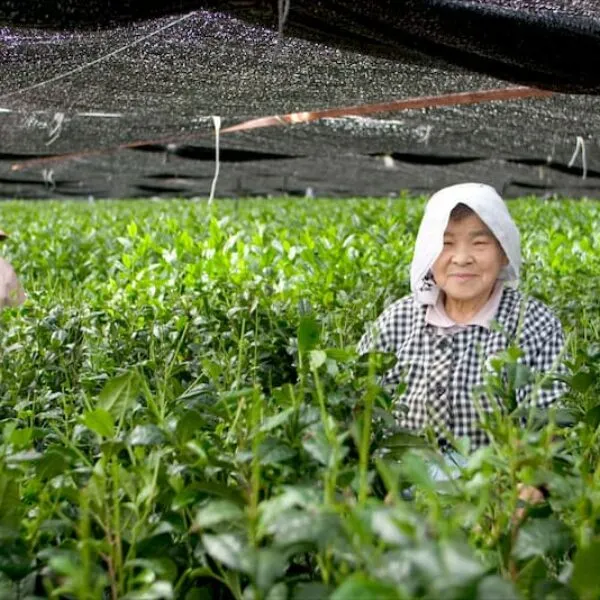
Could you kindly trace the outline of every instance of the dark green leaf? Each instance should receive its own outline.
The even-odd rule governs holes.
[[[297,510],[283,511],[275,518],[275,522],[269,527],[269,532],[274,535],[274,545],[281,547],[288,547],[299,544],[313,544],[322,548],[333,541],[339,534],[340,529],[339,518],[334,514],[308,512]]]
[[[600,404],[587,411],[585,415],[584,419],[586,423],[595,429],[600,425]]]
[[[262,424],[260,428],[260,432],[267,432],[277,428],[284,424],[288,422],[292,416],[296,412],[296,408],[290,407],[280,412],[265,419]]]
[[[314,429],[307,433],[302,443],[304,449],[311,457],[323,465],[328,467],[332,456],[333,451],[322,429]]]
[[[320,333],[320,326],[315,317],[311,315],[305,315],[301,317],[298,329],[298,347],[300,352],[305,353],[315,348],[319,341]]]
[[[274,585],[275,581],[283,576],[288,566],[288,555],[289,553],[276,548],[260,548],[255,555],[255,564],[252,575],[256,585],[261,591],[266,592]]]
[[[560,556],[568,550],[573,541],[572,535],[570,529],[563,523],[554,518],[536,519],[527,521],[519,530],[517,540],[512,552],[513,556],[518,560],[527,560],[537,556]]]
[[[517,588],[523,597],[528,600],[532,598],[535,587],[537,583],[544,580],[547,576],[547,568],[542,557],[536,556],[520,569],[516,582]]]
[[[330,600],[369,600],[373,599],[382,600],[402,600],[406,598],[395,586],[371,579],[363,574],[358,573],[352,575],[341,584],[333,593],[330,597]]]
[[[194,527],[201,529],[211,528],[224,522],[229,523],[239,521],[244,518],[244,512],[238,505],[226,500],[213,500],[197,511],[194,521]]]
[[[300,583],[293,588],[291,600],[324,600],[330,598],[332,588],[322,583],[314,582],[310,582],[308,583]],[[375,598],[371,599],[375,600]]]
[[[212,589],[207,587],[200,588],[192,588],[186,593],[185,600],[214,600],[214,594]]]
[[[520,600],[517,591],[512,583],[503,579],[497,575],[492,575],[487,577],[486,577],[478,583],[476,600]]]
[[[575,556],[573,572],[570,584],[579,595],[582,600],[596,600],[600,594],[600,539],[596,539],[589,545],[583,548],[579,549]]]
[[[275,438],[267,438],[261,442],[258,449],[259,461],[261,465],[274,465],[293,459],[298,453],[286,443]]]
[[[117,420],[123,413],[131,407],[138,394],[138,375],[134,372],[129,372],[109,380],[105,385],[98,398],[98,407],[108,411]]]
[[[154,581],[153,583],[143,590],[135,591],[130,592],[123,597],[123,600],[174,600],[174,595],[171,583],[166,581]]]
[[[238,570],[242,569],[243,556],[247,549],[243,545],[240,539],[232,534],[226,534],[214,535],[206,534],[202,536],[202,542],[207,553],[214,559],[231,569]]]
[[[48,449],[43,455],[36,465],[36,473],[41,480],[51,479],[56,476],[63,473],[69,464],[66,453],[56,449]]]
[[[544,580],[536,583],[531,600],[585,600],[584,598],[578,597],[572,589],[556,580]],[[597,599],[599,594],[597,594],[591,598]]]
[[[216,482],[205,481],[201,482],[196,482],[187,488],[187,490],[195,492],[197,494],[204,494],[218,497],[226,499],[240,506],[245,506],[245,500],[241,490],[235,487]]]
[[[180,443],[184,444],[194,437],[206,424],[206,418],[197,410],[192,409],[183,413],[178,419],[175,431],[175,434]]]
[[[21,539],[15,539],[10,541],[4,539],[0,544],[0,572],[13,581],[18,581],[24,578],[32,569],[32,560],[24,543]]]
[[[287,585],[283,582],[277,583],[269,590],[265,600],[288,600],[288,589]]]
[[[0,471],[0,540],[8,534],[17,532],[21,514],[21,507],[19,493],[19,486],[16,479],[5,472]],[[0,547],[5,543],[0,541]]]
[[[146,425],[139,425],[134,428],[129,437],[129,443],[133,446],[152,446],[162,444],[165,440],[165,436],[161,429],[155,425],[151,424]]]
[[[587,392],[596,382],[596,378],[593,373],[586,371],[578,371],[570,380],[570,384],[573,389],[578,392],[583,393]]]
[[[396,449],[400,447],[405,448],[423,447],[428,445],[423,437],[418,435],[413,432],[406,431],[402,431],[385,438],[378,447],[383,448]]]
[[[467,585],[476,580],[479,580],[485,573],[487,569],[480,561],[475,558],[474,554],[469,547],[464,544],[452,541],[442,540],[439,544],[439,551],[441,563],[444,567],[447,574],[446,578],[448,585],[457,587]],[[440,589],[444,588],[443,584]]]

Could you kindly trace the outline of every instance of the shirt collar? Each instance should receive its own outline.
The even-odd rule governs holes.
[[[492,322],[496,316],[501,302],[504,285],[502,281],[497,281],[490,297],[486,303],[470,320],[465,323],[459,324],[449,317],[444,307],[443,296],[439,293],[436,303],[427,307],[425,318],[425,322],[436,327],[446,330],[457,330],[472,325],[477,325],[489,329]]]

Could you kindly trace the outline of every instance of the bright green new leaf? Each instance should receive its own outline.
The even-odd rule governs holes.
[[[115,431],[114,420],[110,412],[102,408],[97,408],[90,411],[85,411],[82,422],[87,428],[104,438],[110,438],[114,437]]]
[[[325,363],[327,359],[327,353],[321,350],[312,350],[310,353],[310,366],[311,370],[316,370],[320,367]]]

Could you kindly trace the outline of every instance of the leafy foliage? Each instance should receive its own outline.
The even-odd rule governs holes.
[[[495,443],[471,455],[458,481],[435,483],[426,466],[436,458],[423,439],[398,428],[390,416],[391,398],[377,386],[377,376],[389,366],[389,356],[356,357],[354,347],[365,327],[387,303],[408,292],[408,267],[423,202],[404,198],[396,200],[222,202],[212,208],[194,202],[53,203],[3,204],[2,227],[13,233],[5,252],[22,276],[30,298],[24,307],[0,312],[0,597],[7,598],[293,600],[305,598],[486,599],[597,598],[600,527],[600,303],[598,204],[520,200],[510,206],[522,229],[525,264],[523,288],[553,306],[569,333],[570,394],[560,412],[530,414],[529,422],[492,415],[486,425]],[[520,367],[518,348],[494,359],[488,387],[510,407],[515,388],[533,375]],[[550,497],[517,519],[518,483],[546,487]],[[414,501],[402,499],[410,489]]]

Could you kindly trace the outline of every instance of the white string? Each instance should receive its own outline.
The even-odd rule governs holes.
[[[290,7],[290,0],[278,0],[278,31],[280,38],[283,37],[283,31],[285,23],[287,19]]]
[[[42,169],[42,176],[45,186],[52,191],[56,189],[56,184],[54,180],[54,169]]]
[[[582,179],[586,179],[587,175],[587,157],[585,141],[582,136],[576,136],[576,146],[573,154],[567,166],[570,168],[574,165],[576,159],[580,151],[582,156]]]
[[[193,16],[197,11],[193,11],[163,26],[144,36],[88,63],[79,66],[67,72],[58,75],[49,79],[15,91],[0,95],[0,100],[24,93],[43,86],[63,79],[80,72],[86,69],[110,58],[168,29],[169,29]]]
[[[213,121],[215,130],[215,156],[216,160],[215,171],[212,182],[211,187],[208,205],[211,205],[214,199],[215,192],[220,170],[220,151],[219,144],[220,138],[221,120],[221,116],[212,116]]]

